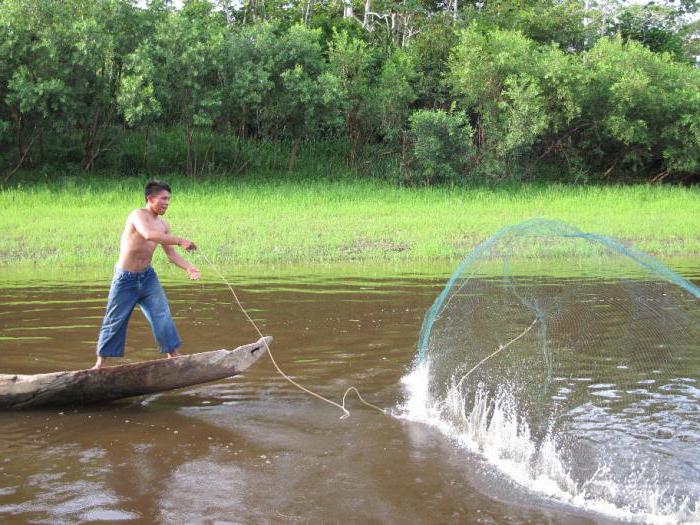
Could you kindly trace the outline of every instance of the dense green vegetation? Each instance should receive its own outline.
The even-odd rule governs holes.
[[[387,178],[407,184],[504,182],[511,179],[577,181],[692,180],[700,170],[700,70],[693,66],[698,50],[698,22],[690,23],[697,6],[694,0],[671,4],[629,5],[565,0],[432,1],[428,0],[250,0],[245,2],[190,0],[179,10],[162,1],[150,1],[145,9],[132,0],[0,0],[0,182],[13,184],[22,169],[52,177],[70,170],[102,170],[125,175],[181,172],[192,177],[218,173],[234,179],[251,170],[298,170],[300,156],[319,156],[331,171],[342,164],[364,176]]]
[[[243,177],[234,182],[222,178],[197,181],[187,178],[173,179],[173,200],[167,216],[175,233],[193,238],[212,261],[236,267],[236,271],[262,264],[286,265],[290,264],[319,265],[334,263],[408,263],[419,266],[434,259],[454,260],[465,256],[469,250],[504,226],[535,217],[563,220],[588,231],[615,237],[651,253],[665,257],[700,253],[700,189],[665,185],[591,186],[510,183],[491,187],[432,187],[404,188],[378,180],[313,181],[311,174],[303,181]],[[143,181],[135,178],[103,179],[70,177],[49,183],[25,181],[21,187],[0,191],[3,237],[0,249],[0,265],[5,267],[62,268],[73,266],[110,268],[117,258],[118,240],[128,211],[143,204],[141,189]],[[202,255],[194,254],[195,260],[202,261]]]

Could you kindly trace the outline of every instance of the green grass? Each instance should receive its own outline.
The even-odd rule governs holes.
[[[174,192],[167,218],[174,233],[193,239],[207,256],[221,264],[250,268],[258,265],[401,264],[409,262],[423,265],[433,260],[455,260],[467,254],[472,247],[505,226],[536,217],[565,221],[585,231],[614,237],[661,258],[700,255],[700,189],[665,186],[605,186],[513,185],[491,188],[403,188],[384,182],[356,179],[311,182],[288,179],[281,175],[262,182],[249,176],[238,180],[214,179],[199,182],[170,177]],[[88,178],[68,177],[53,183],[29,182],[0,190],[0,229],[3,233],[0,262],[5,269],[22,267],[53,268],[111,266],[116,259],[120,233],[129,210],[142,205],[142,179]]]

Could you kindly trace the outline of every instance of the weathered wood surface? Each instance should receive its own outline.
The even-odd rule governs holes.
[[[234,376],[249,368],[266,350],[266,346],[272,342],[272,337],[267,336],[254,343],[242,346],[230,351],[225,349],[182,356],[170,359],[161,359],[91,370],[68,371],[31,375],[14,375],[0,374],[0,410],[7,410],[80,404],[114,400],[127,397],[160,392]]]

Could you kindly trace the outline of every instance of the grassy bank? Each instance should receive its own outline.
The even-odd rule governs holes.
[[[514,185],[492,188],[401,188],[387,183],[359,180],[307,182],[276,178],[262,182],[247,178],[231,182],[223,179],[194,182],[182,179],[170,179],[174,192],[167,218],[174,233],[192,238],[213,261],[237,266],[371,262],[398,262],[456,259],[465,255],[473,246],[506,225],[537,217],[561,220],[587,231],[614,237],[660,257],[700,255],[700,189],[658,186],[598,186]],[[119,237],[126,216],[132,208],[141,206],[143,179],[91,179],[66,178],[55,183],[27,183],[0,190],[0,226],[4,241],[0,247],[0,264],[6,268],[29,264],[36,267],[111,266],[116,259]]]

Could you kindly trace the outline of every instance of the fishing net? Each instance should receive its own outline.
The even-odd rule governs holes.
[[[424,318],[415,370],[404,382],[409,386],[408,415],[434,424],[480,454],[513,479],[534,490],[557,499],[627,519],[656,520],[696,520],[700,514],[700,301],[700,290],[656,260],[618,241],[587,233],[560,222],[536,220],[503,229],[473,250],[461,263]]]

